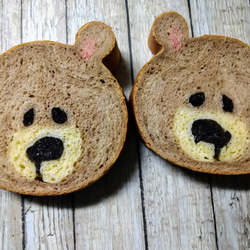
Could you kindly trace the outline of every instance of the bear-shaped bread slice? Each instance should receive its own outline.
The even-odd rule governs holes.
[[[147,146],[163,158],[177,165],[197,171],[218,174],[241,174],[250,173],[250,159],[249,140],[250,118],[249,114],[250,108],[250,50],[249,46],[238,40],[228,37],[207,35],[190,39],[187,24],[183,17],[175,12],[165,12],[156,18],[152,26],[148,41],[149,47],[155,56],[140,70],[134,85],[130,97],[132,107],[139,133]]]
[[[114,163],[122,150],[125,141],[127,130],[128,115],[125,97],[119,84],[109,70],[114,70],[120,62],[120,54],[115,37],[110,27],[101,22],[94,21],[86,24],[77,32],[75,45],[69,45],[48,41],[39,41],[21,44],[0,55],[0,188],[23,194],[36,195],[58,195],[72,192],[86,187],[104,175]]]

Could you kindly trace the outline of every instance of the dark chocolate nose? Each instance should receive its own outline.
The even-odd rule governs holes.
[[[195,139],[195,143],[197,143],[201,141],[208,143],[210,143],[214,145],[214,158],[219,161],[219,155],[222,148],[228,144],[231,139],[231,135],[230,132],[224,130],[216,121],[209,119],[200,119],[193,122],[191,130],[193,135]]]
[[[40,167],[42,162],[45,161],[55,160],[60,158],[63,152],[64,148],[62,140],[54,137],[52,137],[47,136],[42,138],[37,141],[31,146],[27,148],[26,152],[30,161],[35,162],[36,170],[36,171],[39,176],[41,175],[40,171]]]

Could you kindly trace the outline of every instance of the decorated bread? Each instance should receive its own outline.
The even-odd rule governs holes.
[[[105,24],[100,22],[91,22],[81,27],[76,36],[75,45],[69,45],[46,41],[38,41],[19,45],[0,55],[0,188],[23,194],[36,195],[56,195],[68,193],[84,188],[98,179],[107,172],[117,159],[123,147],[126,137],[128,116],[125,99],[122,90],[117,81],[108,69],[115,70],[120,60],[120,54],[112,29]]]
[[[131,93],[130,99],[139,133],[147,146],[163,158],[177,165],[197,171],[216,174],[241,174],[250,173],[250,151],[249,147],[250,111],[250,50],[249,46],[238,40],[228,37],[207,35],[190,39],[187,24],[182,16],[175,12],[166,12],[157,17],[152,26],[148,42],[149,47],[155,56],[142,68],[137,77]]]

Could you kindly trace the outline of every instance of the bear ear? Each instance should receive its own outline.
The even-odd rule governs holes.
[[[152,26],[149,37],[148,41],[148,45],[153,54],[157,54],[162,48],[168,50],[178,50],[185,44],[185,40],[189,38],[189,31],[188,26],[185,20],[181,15],[176,12],[164,12],[156,18]]]
[[[82,26],[79,30],[76,35],[75,42],[74,46],[81,57],[85,61],[89,61],[91,60],[96,61],[101,60],[105,65],[111,71],[115,70],[118,65],[120,61],[120,52],[118,48],[114,33],[111,28],[107,25],[101,22],[97,21],[93,21]]]

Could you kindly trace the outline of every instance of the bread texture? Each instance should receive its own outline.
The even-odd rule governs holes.
[[[86,24],[80,28],[76,36],[75,45],[70,45],[47,41],[38,41],[21,44],[0,55],[0,164],[1,168],[0,177],[0,188],[21,194],[36,195],[60,195],[79,190],[89,185],[104,175],[116,161],[124,145],[127,131],[128,115],[125,97],[119,84],[110,71],[116,69],[120,61],[120,54],[115,37],[110,27],[101,22],[94,21]]]
[[[187,24],[183,17],[175,12],[165,12],[156,18],[152,26],[148,41],[148,45],[154,56],[140,71],[135,81],[130,97],[130,101],[139,133],[147,146],[163,158],[177,165],[200,172],[229,175],[250,173],[250,162],[249,137],[250,119],[249,115],[250,105],[249,95],[250,91],[250,49],[248,45],[236,39],[223,36],[206,35],[194,38],[189,37],[189,32]]]

